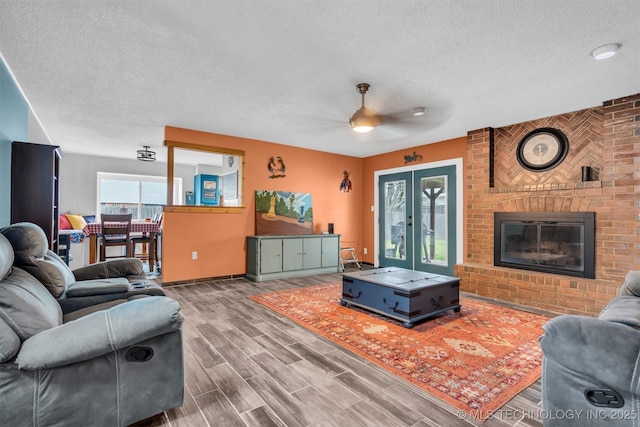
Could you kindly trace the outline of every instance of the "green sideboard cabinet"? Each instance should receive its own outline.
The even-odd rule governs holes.
[[[312,235],[260,236],[247,236],[247,271],[246,278],[258,282],[266,280],[288,278],[308,275],[340,272],[340,235],[332,234]]]

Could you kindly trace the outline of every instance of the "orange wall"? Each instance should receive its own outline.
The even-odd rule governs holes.
[[[363,239],[360,248],[368,248],[368,255],[359,253],[358,257],[365,262],[374,264],[374,233],[376,225],[374,221],[374,214],[370,208],[374,203],[374,194],[377,190],[374,186],[374,172],[389,169],[457,158],[463,158],[463,170],[459,179],[463,179],[463,188],[466,188],[466,175],[463,171],[466,167],[467,140],[466,136],[445,141],[392,152],[365,158],[362,170],[362,204],[363,208],[361,220],[363,229],[362,234]],[[422,156],[421,160],[405,164],[404,155],[412,155],[414,151]],[[463,212],[463,220],[466,224],[466,198],[463,193],[463,206],[459,207]],[[466,227],[462,228],[466,234]],[[462,242],[466,242],[465,235]]]
[[[163,221],[162,266],[163,282],[169,283],[204,278],[246,274],[246,235],[255,235],[255,190],[275,190],[311,193],[314,213],[314,233],[326,232],[328,223],[335,223],[335,233],[340,234],[343,241],[362,241],[362,195],[365,190],[363,183],[363,159],[266,142],[166,126],[164,139],[208,146],[245,150],[243,197],[245,209],[240,213],[197,213],[165,212]],[[267,166],[270,156],[281,156],[286,164],[286,178],[271,179]],[[354,190],[348,193],[341,193],[339,189],[345,169],[349,171]],[[193,251],[198,251],[198,259],[193,261],[191,255]]]

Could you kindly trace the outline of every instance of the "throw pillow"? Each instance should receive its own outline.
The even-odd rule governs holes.
[[[74,229],[76,230],[80,230],[84,229],[87,225],[87,223],[83,217],[82,215],[65,214]]]
[[[73,229],[73,227],[68,218],[64,214],[59,216],[59,228],[62,230],[68,230]]]

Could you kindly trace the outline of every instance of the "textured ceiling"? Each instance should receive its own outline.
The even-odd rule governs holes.
[[[363,1],[344,0],[114,1],[45,1],[1,0],[0,5],[0,52],[54,144],[69,152],[133,158],[136,150],[147,144],[162,153],[163,127],[168,125],[256,139],[359,157],[372,155],[463,136],[472,129],[502,126],[600,105],[604,101],[640,92],[640,0],[528,1],[499,0]],[[399,116],[413,107],[424,106],[429,110],[423,118],[405,117],[394,125],[384,124],[368,134],[357,134],[349,128],[348,119],[361,105],[355,85],[361,81],[372,84],[365,103],[371,111]],[[615,41],[624,44],[617,55],[606,61],[595,61],[589,54],[595,47]]]

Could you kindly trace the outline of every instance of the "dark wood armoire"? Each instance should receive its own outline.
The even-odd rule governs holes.
[[[44,231],[47,237],[50,249],[57,253],[58,249],[59,213],[59,168],[62,155],[59,146],[21,142],[13,142],[12,147],[11,178],[11,223],[24,222],[31,222],[40,226]]]

